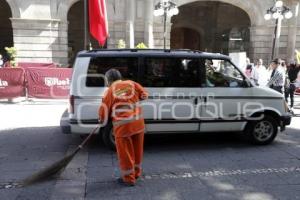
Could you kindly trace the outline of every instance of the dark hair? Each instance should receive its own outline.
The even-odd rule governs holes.
[[[272,62],[273,63],[278,64],[276,65],[280,64],[280,59],[276,58],[277,59],[273,59]]]
[[[297,64],[295,63],[290,63],[289,66],[289,68],[296,68],[297,66]]]
[[[250,64],[249,63],[246,67],[247,70],[252,70],[252,67],[254,67]]]
[[[108,85],[111,85],[114,81],[121,80],[122,78],[122,76],[119,70],[115,69],[112,69],[108,70],[105,74],[106,80],[107,78]]]

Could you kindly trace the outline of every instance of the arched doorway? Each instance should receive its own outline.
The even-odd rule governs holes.
[[[6,47],[10,47],[14,46],[13,39],[13,31],[11,22],[10,18],[12,17],[12,13],[9,5],[6,1],[2,0],[4,1],[0,1],[0,11],[1,9],[0,16],[0,54],[2,54],[4,58],[4,60],[7,60],[8,58],[6,52],[4,48]]]
[[[195,30],[188,28],[184,28],[173,28],[171,31],[171,49],[185,49],[200,50],[201,48],[201,37],[199,33]],[[189,38],[193,38],[192,40]]]
[[[85,1],[81,0],[72,5],[69,10],[68,13],[67,17],[68,23],[68,52],[69,64],[73,64],[75,58],[77,53],[85,49],[84,44],[84,2]],[[91,37],[93,36],[89,35],[89,39],[91,43],[91,47],[94,48],[99,48],[99,46],[96,40]]]
[[[171,21],[172,25],[171,32],[171,38],[176,37],[177,31],[172,31],[180,27],[188,27],[198,31],[200,29],[204,31],[200,35],[200,39],[194,37],[190,37],[190,35],[183,35],[184,39],[180,40],[190,41],[186,43],[192,43],[197,41],[201,41],[200,50],[227,54],[231,52],[246,51],[248,54],[250,50],[250,31],[251,21],[248,14],[242,9],[231,4],[215,1],[199,1],[191,3],[185,4],[179,7],[179,15],[172,17]],[[185,47],[179,42],[171,39],[171,47]]]

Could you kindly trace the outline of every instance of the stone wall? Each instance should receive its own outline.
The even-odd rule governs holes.
[[[18,51],[18,60],[24,62],[44,62],[67,63],[67,39],[66,24],[61,23],[59,20],[35,19],[22,19],[12,18],[12,24],[14,31],[14,44]]]
[[[68,21],[67,17],[69,9],[80,0],[66,0],[62,1],[58,0],[6,0],[10,6],[12,14],[11,23],[12,21],[14,43],[19,51],[19,61],[53,62],[58,62],[64,64],[68,64]],[[119,39],[124,39],[128,47],[134,47],[138,42],[143,42],[152,48],[163,48],[163,24],[162,17],[153,17],[154,4],[159,0],[107,0],[107,5],[110,35],[108,42],[108,48],[115,48]],[[248,14],[251,21],[251,25],[250,30],[251,34],[249,55],[251,59],[263,58],[266,61],[270,61],[274,28],[274,21],[265,21],[263,17],[267,9],[273,5],[273,0],[216,0],[234,5],[242,9]],[[293,58],[294,47],[300,49],[300,21],[298,17],[290,20],[284,20],[282,30],[279,46],[279,56],[288,59]],[[167,46],[170,46],[170,33],[172,25],[169,17],[167,23]],[[285,4],[291,7],[294,12],[299,1],[293,0],[286,0]],[[195,0],[172,0],[180,6],[195,2]]]

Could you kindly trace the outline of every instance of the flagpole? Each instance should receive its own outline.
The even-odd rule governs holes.
[[[84,0],[84,48],[85,50],[89,50],[88,34],[88,9],[87,11],[88,7],[88,3],[87,1],[89,0]]]

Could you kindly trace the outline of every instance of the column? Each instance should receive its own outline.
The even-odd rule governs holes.
[[[153,18],[154,4],[153,0],[148,0],[144,2],[145,10],[145,18],[144,25],[145,23],[144,32],[144,40],[148,46],[149,48],[153,48],[154,46],[153,26]]]
[[[126,24],[126,40],[127,45],[128,47],[128,43],[130,48],[134,48],[135,44],[134,37],[135,37],[134,32],[134,22],[135,18],[136,8],[135,0],[126,0],[127,5],[128,5],[127,9]]]
[[[277,28],[276,28],[274,33],[275,35],[274,34],[275,39],[274,48],[274,53],[273,58],[278,58],[279,56],[279,52],[280,52],[279,50],[281,46],[280,44],[280,40],[282,25],[282,20],[283,19],[279,18],[276,20],[276,24]]]
[[[299,6],[299,2],[295,1],[293,1],[290,6],[292,13],[293,11],[293,16],[290,20],[289,18],[288,32],[288,36],[287,53],[287,60],[288,62],[295,59],[295,54],[294,52],[296,47],[297,33],[298,14]]]
[[[67,44],[67,24],[63,23],[59,20],[51,19],[31,19],[11,18],[14,34],[14,44],[18,51],[17,58],[19,62],[41,62],[67,64],[68,59]]]

